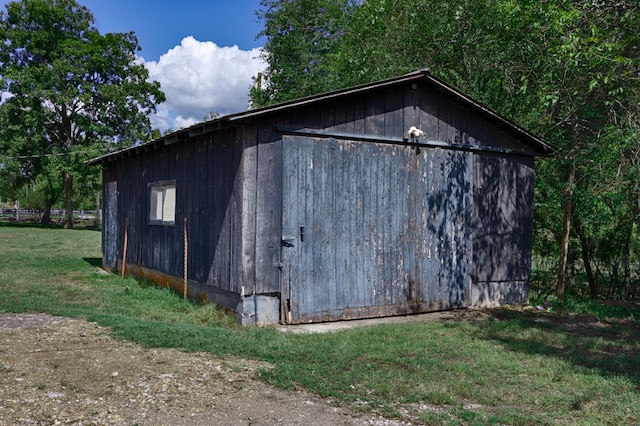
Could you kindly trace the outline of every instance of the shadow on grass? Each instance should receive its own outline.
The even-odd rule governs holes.
[[[40,223],[36,221],[20,221],[16,222],[15,220],[0,220],[0,227],[11,228],[28,228],[32,229],[36,228],[45,229],[64,229],[63,225],[56,223],[46,224]],[[81,230],[96,231],[100,232],[102,230],[100,228],[92,225],[82,224],[76,223],[74,228],[68,231]]]
[[[44,224],[37,222],[24,221],[20,221],[16,222],[15,220],[0,220],[0,227],[13,228],[28,228],[57,229],[63,229],[63,226],[55,223],[49,224]]]
[[[634,319],[601,320],[594,314],[565,315],[545,312],[527,311],[519,311],[507,309],[496,309],[491,312],[491,317],[480,326],[482,337],[500,342],[509,350],[534,355],[542,355],[555,357],[566,360],[576,366],[596,371],[604,377],[620,376],[629,377],[640,389],[640,322]]]
[[[83,258],[84,261],[93,267],[101,267],[102,265],[102,258]]]

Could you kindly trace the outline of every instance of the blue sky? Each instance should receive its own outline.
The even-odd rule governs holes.
[[[153,127],[163,130],[187,127],[200,121],[210,113],[228,114],[244,110],[248,107],[248,92],[253,79],[266,65],[259,59],[260,49],[265,41],[255,39],[262,28],[255,13],[260,7],[259,0],[101,0],[75,0],[80,4],[86,6],[93,14],[100,33],[135,31],[142,49],[139,55],[149,70],[151,79],[159,81],[167,99],[151,119]],[[3,12],[9,0],[0,0],[0,5]]]
[[[134,31],[138,37],[142,50],[141,56],[148,60],[157,60],[170,49],[179,44],[184,37],[191,36],[200,41],[212,41],[219,46],[231,46],[235,45],[244,50],[263,46],[261,41],[255,40],[262,27],[257,22],[256,10],[260,9],[259,0],[226,0],[222,1],[178,0],[76,0],[92,11],[101,33]]]

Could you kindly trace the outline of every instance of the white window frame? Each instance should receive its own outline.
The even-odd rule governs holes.
[[[170,181],[163,181],[153,182],[148,184],[149,202],[149,224],[154,225],[160,225],[171,226],[175,225],[176,207],[176,183],[174,179]]]

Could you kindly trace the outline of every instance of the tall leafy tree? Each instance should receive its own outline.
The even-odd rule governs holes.
[[[90,11],[73,0],[22,0],[7,4],[5,12],[0,12],[0,90],[10,93],[10,99],[2,105],[2,140],[18,158],[27,163],[29,158],[36,159],[31,166],[22,168],[24,174],[32,173],[51,177],[55,175],[63,181],[66,213],[66,227],[73,227],[73,206],[74,180],[88,174],[82,165],[84,160],[110,149],[147,138],[151,131],[148,115],[165,99],[158,82],[148,82],[148,71],[135,57],[140,48],[134,32],[99,34]]]
[[[290,74],[266,74],[268,87],[270,78],[287,76],[269,87],[268,100],[282,101],[294,98],[311,90],[320,91],[364,83],[427,67],[437,76],[546,138],[556,148],[556,155],[539,163],[536,196],[535,246],[540,258],[554,257],[556,293],[561,301],[572,279],[571,271],[580,266],[586,274],[591,297],[610,296],[623,287],[627,296],[640,289],[640,264],[637,260],[640,223],[640,153],[638,134],[640,118],[640,32],[640,12],[635,1],[551,0],[463,0],[454,2],[425,0],[369,0],[349,3],[345,18],[328,32],[321,22],[306,26],[297,24],[318,15],[318,5],[332,2],[288,2],[284,1],[265,2],[280,5],[263,16],[268,37],[265,56],[272,70],[291,70]],[[296,40],[321,40],[325,49],[304,48],[303,55],[278,54],[274,46],[295,47]],[[295,13],[299,21],[290,21],[288,3],[298,3]],[[607,280],[610,284],[605,294],[597,280]],[[632,276],[633,253],[638,271]]]
[[[611,229],[630,235],[621,230],[633,223],[626,212],[618,207],[626,204],[613,202],[620,185],[613,183],[617,178],[608,173],[612,170],[622,170],[622,149],[628,142],[623,135],[634,121],[624,117],[637,117],[639,107],[637,101],[639,94],[637,36],[630,30],[639,24],[636,7],[624,2],[614,3],[585,1],[559,2],[554,7],[546,28],[548,29],[544,43],[546,55],[541,57],[536,83],[538,96],[543,107],[540,120],[558,153],[551,161],[553,168],[543,168],[541,178],[561,192],[562,208],[561,231],[559,241],[560,254],[557,277],[557,298],[563,300],[569,278],[569,270],[572,230],[578,234],[584,267],[589,283],[592,297],[598,295],[592,265],[595,246],[609,238]],[[621,215],[627,217],[612,228],[610,219]],[[624,257],[629,255],[630,244],[625,243]],[[614,213],[606,219],[602,212]],[[610,273],[618,267],[611,265]]]
[[[48,142],[42,135],[40,124],[33,112],[27,107],[20,107],[20,97],[12,97],[5,102],[0,109],[0,167],[0,182],[4,194],[19,198],[17,194],[26,188],[37,186],[42,190],[42,203],[38,208],[44,207],[42,222],[47,223],[51,222],[50,215],[52,206],[58,202],[63,191],[63,184],[61,177],[65,173],[61,166],[61,160],[55,154],[51,154],[51,148]]]
[[[352,0],[261,0],[262,9],[258,14],[259,19],[264,23],[264,30],[258,35],[266,37],[263,58],[268,63],[261,84],[253,89],[251,94],[253,106],[261,106],[324,92],[335,88],[336,84],[332,77],[338,77],[327,65],[328,56],[333,52],[343,30],[351,9]]]

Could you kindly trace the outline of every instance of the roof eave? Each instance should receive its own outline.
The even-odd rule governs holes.
[[[432,75],[429,69],[425,68],[401,76],[311,96],[273,105],[227,115],[191,126],[163,136],[155,140],[96,158],[86,162],[87,165],[95,165],[138,153],[142,150],[148,150],[150,146],[154,148],[174,143],[180,140],[232,126],[237,122],[262,115],[269,114],[321,101],[328,100],[360,93],[382,87],[386,87],[407,82],[422,81],[427,81],[441,91],[445,92],[462,103],[470,107],[496,123],[505,130],[515,136],[540,156],[550,155],[553,151],[552,147],[530,132],[478,102]]]

